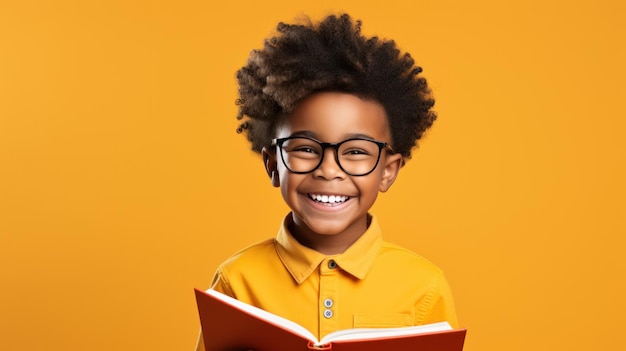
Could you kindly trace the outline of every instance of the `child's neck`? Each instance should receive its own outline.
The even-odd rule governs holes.
[[[298,221],[292,213],[288,220],[287,227],[295,239],[302,245],[326,255],[336,255],[344,252],[357,240],[362,236],[369,226],[371,220],[369,215],[356,222],[347,230],[341,233],[335,234],[320,234],[313,231],[305,224]]]

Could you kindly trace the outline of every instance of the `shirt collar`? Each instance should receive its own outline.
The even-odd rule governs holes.
[[[283,221],[276,238],[277,244],[277,253],[285,267],[290,273],[298,285],[308,278],[312,272],[316,270],[320,263],[325,259],[331,257],[338,265],[343,270],[359,279],[363,279],[367,274],[371,268],[383,244],[381,232],[376,217],[372,215],[370,224],[368,228],[359,239],[348,248],[344,253],[336,255],[328,256],[300,244],[292,235],[287,228],[287,219],[291,212]]]

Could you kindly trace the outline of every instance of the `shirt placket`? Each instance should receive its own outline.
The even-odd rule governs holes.
[[[339,317],[337,304],[339,292],[338,290],[340,274],[338,266],[334,259],[324,259],[320,266],[320,280],[319,303],[319,323],[320,337],[327,335],[329,333],[337,330],[339,326]]]

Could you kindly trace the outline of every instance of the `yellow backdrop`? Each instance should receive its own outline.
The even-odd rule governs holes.
[[[192,288],[207,287],[216,265],[239,248],[273,235],[286,211],[277,190],[271,187],[258,157],[250,152],[243,137],[236,134],[234,73],[273,30],[277,21],[290,21],[303,12],[316,17],[341,9],[364,21],[364,32],[394,39],[422,65],[436,96],[439,119],[390,192],[382,196],[374,209],[389,240],[408,246],[445,269],[456,297],[461,324],[469,328],[465,351],[578,350],[615,350],[624,345],[626,197],[625,136],[626,99],[625,8],[622,1],[595,0],[459,1],[225,1],[212,5],[210,1],[19,1],[1,0],[0,11],[0,350],[192,350],[199,327]]]

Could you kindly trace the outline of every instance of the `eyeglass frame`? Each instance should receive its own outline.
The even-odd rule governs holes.
[[[343,172],[351,176],[366,176],[373,172],[378,166],[383,148],[393,154],[395,152],[389,143],[368,138],[356,137],[350,138],[336,143],[322,142],[316,139],[306,136],[297,135],[283,138],[276,138],[272,139],[270,146],[273,147],[277,146],[279,150],[281,160],[286,168],[291,172],[295,174],[306,174],[311,173],[318,169],[323,162],[326,148],[334,148],[335,162]],[[362,174],[354,174],[349,172],[344,169],[339,160],[339,147],[343,144],[350,141],[354,141],[355,140],[362,140],[375,143],[379,148],[376,162],[370,171]],[[292,139],[308,139],[320,145],[322,149],[319,162],[312,170],[304,172],[294,171],[288,166],[283,154],[283,144],[287,141]]]

